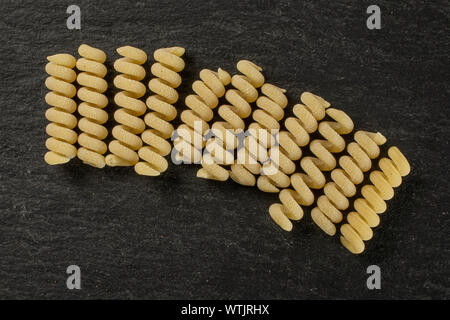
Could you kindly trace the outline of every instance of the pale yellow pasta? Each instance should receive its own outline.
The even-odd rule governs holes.
[[[347,147],[348,155],[341,156],[339,160],[339,168],[334,169],[331,173],[332,181],[327,183],[324,187],[324,195],[320,196],[317,201],[317,206],[312,210],[311,215],[313,220],[323,231],[329,235],[333,235],[337,232],[334,224],[341,222],[343,217],[341,211],[346,210],[349,206],[348,198],[354,196],[357,190],[356,186],[364,181],[364,172],[367,172],[372,167],[372,160],[378,157],[380,153],[379,145],[386,143],[386,138],[380,133],[374,133],[362,131],[357,131],[354,136],[355,142],[351,142]]]
[[[385,212],[387,208],[385,201],[391,199],[394,194],[393,187],[399,186],[402,182],[402,176],[408,175],[410,171],[410,166],[407,160],[397,147],[391,147],[388,151],[389,158],[383,158],[379,160],[379,166],[381,170],[375,170],[370,173],[370,180],[372,184],[363,186],[361,190],[362,196],[354,201],[354,210],[347,215],[347,223],[342,225],[340,230],[341,234],[340,240],[343,246],[353,253],[358,254],[363,252],[365,248],[364,242],[372,238],[373,233],[371,229],[379,224],[379,218],[377,214]]]
[[[285,95],[285,90],[270,84],[265,83],[261,88],[262,95],[257,99],[256,104],[259,108],[253,112],[253,118],[254,122],[249,125],[249,134],[244,141],[244,147],[239,150],[238,157],[239,161],[231,165],[230,177],[237,183],[248,186],[254,186],[256,182],[255,175],[259,174],[261,170],[259,162],[263,162],[267,161],[267,152],[263,152],[271,147],[272,139],[273,139],[271,130],[279,130],[280,126],[279,122],[284,116],[284,109],[287,105],[287,98]]]
[[[102,141],[108,136],[108,131],[103,125],[108,119],[108,114],[103,109],[108,105],[108,99],[103,93],[107,90],[108,86],[107,82],[103,79],[107,72],[105,65],[106,55],[102,50],[83,44],[77,49],[82,58],[78,59],[76,66],[78,70],[83,71],[77,75],[77,81],[82,87],[78,90],[77,95],[82,102],[78,107],[78,113],[83,117],[78,121],[78,126],[82,132],[78,138],[78,143],[80,147],[77,152],[77,157],[85,163],[98,168],[103,168],[105,165],[105,158],[103,155],[107,150],[107,145]]]
[[[266,162],[263,168],[268,174],[262,175],[258,178],[257,183],[258,188],[262,191],[275,193],[280,191],[280,188],[286,188],[290,185],[290,180],[289,176],[295,171],[296,166],[294,161],[300,159],[302,155],[301,147],[308,145],[310,141],[310,134],[314,133],[318,128],[318,121],[320,121],[326,116],[326,110],[331,104],[322,98],[309,92],[303,92],[300,98],[303,104],[298,104],[293,107],[293,112],[296,117],[290,117],[285,120],[285,126],[287,130],[282,130],[278,135],[279,144],[278,149],[273,149],[269,150],[270,161]],[[278,163],[271,160],[278,156]],[[276,152],[279,152],[274,156],[272,155]]]
[[[257,100],[258,96],[257,88],[261,87],[264,83],[264,77],[261,72],[262,68],[247,60],[242,60],[237,63],[237,68],[243,75],[233,75],[231,82],[234,89],[228,89],[225,94],[226,99],[230,105],[226,104],[219,107],[218,113],[224,121],[218,121],[214,123],[212,127],[215,137],[209,139],[206,145],[207,154],[202,157],[202,168],[198,170],[197,177],[224,181],[229,178],[229,171],[220,165],[231,165],[234,161],[234,156],[224,148],[229,149],[233,149],[237,147],[237,143],[235,134],[243,131],[245,127],[244,119],[250,116],[251,112],[251,103]]]
[[[177,132],[178,136],[174,143],[174,147],[178,152],[178,158],[190,163],[198,163],[201,159],[201,149],[205,144],[204,134],[209,130],[208,122],[212,120],[213,116],[213,110],[218,106],[220,97],[224,96],[226,91],[225,87],[231,82],[231,77],[228,72],[219,68],[217,72],[207,69],[201,70],[199,75],[201,80],[197,80],[192,84],[192,88],[195,94],[188,95],[185,100],[185,104],[189,109],[182,112],[180,116],[183,124],[178,127]],[[201,141],[201,146],[195,146],[195,140]],[[196,122],[201,123],[201,127],[195,127]]]
[[[149,83],[149,90],[155,94],[148,97],[146,102],[147,106],[150,111],[145,115],[144,120],[147,125],[150,129],[145,130],[141,136],[145,145],[139,149],[138,153],[141,160],[134,166],[136,173],[142,175],[157,176],[168,169],[168,162],[164,157],[170,153],[171,149],[171,144],[166,140],[172,136],[174,129],[170,122],[176,117],[177,111],[173,104],[178,101],[178,94],[176,88],[180,85],[182,81],[181,77],[178,73],[184,69],[185,63],[182,57],[186,49],[179,47],[171,47],[158,49],[154,53],[154,58],[157,62],[152,65],[151,72],[156,78],[151,79]]]
[[[49,151],[45,154],[44,159],[48,164],[53,165],[62,164],[67,162],[76,156],[77,150],[73,144],[77,141],[77,134],[73,129],[77,124],[77,118],[71,113],[75,112],[77,106],[73,98],[76,93],[76,87],[72,84],[76,78],[76,74],[73,69],[76,63],[76,59],[72,56],[68,54],[58,54],[47,57],[48,63],[45,68],[46,72],[51,76],[46,79],[45,84],[51,92],[47,93],[45,97],[46,103],[51,106],[46,112],[46,117],[51,123],[46,126],[46,133],[51,137],[46,140],[46,146]]]
[[[309,206],[313,204],[314,200],[314,195],[311,189],[321,189],[325,184],[326,180],[323,171],[329,171],[335,168],[336,164],[336,160],[332,153],[338,153],[345,149],[345,142],[341,135],[350,133],[354,126],[352,120],[343,111],[332,108],[328,108],[325,113],[335,121],[323,121],[319,124],[318,131],[324,139],[317,139],[312,141],[309,146],[310,150],[315,156],[303,157],[299,163],[304,173],[295,173],[291,176],[290,181],[293,189],[283,189],[279,194],[280,203],[273,204],[269,209],[270,216],[281,228],[287,231],[292,231],[292,224],[290,220],[300,220],[303,216],[303,211],[302,206]]]
[[[147,56],[145,52],[137,48],[129,46],[117,48],[117,52],[123,57],[116,60],[114,64],[115,71],[122,73],[115,77],[114,82],[115,87],[122,90],[115,95],[114,100],[116,104],[120,107],[114,114],[114,118],[119,124],[114,127],[112,131],[112,136],[116,139],[110,142],[109,147],[110,154],[106,156],[106,164],[109,166],[133,166],[140,160],[136,150],[142,147],[142,141],[140,135],[145,129],[145,122],[139,117],[146,112],[146,105],[140,98],[146,93],[146,87],[141,81],[146,75],[145,69],[141,65],[146,62]]]

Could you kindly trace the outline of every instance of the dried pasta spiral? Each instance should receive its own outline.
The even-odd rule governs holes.
[[[363,252],[365,248],[364,242],[372,238],[373,234],[371,228],[376,227],[379,223],[379,218],[377,214],[385,212],[387,208],[385,201],[391,199],[394,195],[393,187],[398,187],[402,182],[402,177],[408,175],[410,171],[410,166],[407,160],[397,147],[390,147],[388,150],[388,158],[382,158],[378,161],[380,170],[375,170],[370,173],[370,180],[372,184],[363,186],[361,190],[362,196],[354,201],[354,210],[347,215],[347,223],[342,225],[340,229],[341,235],[340,240],[343,246],[353,253],[358,254]]]
[[[317,206],[311,212],[312,219],[323,231],[329,235],[333,235],[337,232],[334,224],[341,222],[343,217],[341,211],[346,210],[349,206],[349,202],[347,198],[354,196],[357,190],[356,186],[364,181],[364,172],[369,171],[372,166],[372,160],[378,157],[380,153],[379,145],[386,143],[386,138],[380,133],[374,133],[362,131],[357,131],[354,136],[355,142],[351,142],[347,147],[347,151],[349,155],[344,155],[340,157],[339,162],[340,168],[334,169],[331,173],[332,182],[328,182],[324,187],[324,195],[320,196],[317,201]]]
[[[145,115],[144,120],[147,125],[150,129],[145,130],[141,136],[143,141],[146,145],[140,148],[138,153],[141,160],[134,166],[137,174],[150,176],[156,176],[167,170],[168,162],[164,157],[170,153],[171,149],[171,144],[166,140],[172,136],[174,129],[170,122],[176,117],[177,111],[173,104],[178,101],[178,95],[176,88],[180,85],[182,81],[181,77],[178,73],[184,69],[185,63],[182,57],[186,49],[179,47],[171,47],[158,49],[154,53],[154,58],[157,62],[152,65],[151,72],[156,78],[151,79],[149,83],[149,88],[154,94],[148,97],[146,104],[150,111]]]
[[[255,175],[259,174],[261,170],[260,162],[266,162],[268,156],[266,150],[271,147],[273,138],[272,134],[272,130],[279,130],[280,126],[279,122],[284,116],[284,110],[288,102],[285,94],[286,90],[277,87],[271,84],[266,83],[261,88],[262,95],[257,99],[256,104],[259,108],[253,112],[253,118],[254,122],[249,125],[249,136],[245,137],[244,145],[238,152],[238,162],[231,165],[230,177],[236,182],[243,185],[254,186],[256,182]]]
[[[115,95],[114,101],[120,108],[114,112],[114,118],[119,124],[114,127],[112,131],[112,135],[115,139],[109,145],[110,154],[106,156],[106,164],[110,166],[131,166],[135,164],[139,161],[139,157],[136,151],[142,146],[142,141],[139,135],[145,130],[145,122],[139,117],[146,112],[146,105],[140,98],[146,93],[146,87],[141,81],[146,75],[145,69],[141,65],[146,62],[147,56],[145,52],[137,48],[129,46],[117,48],[118,53],[123,56],[115,61],[114,65],[115,71],[122,73],[114,78],[114,85],[118,88],[122,90]]]
[[[309,92],[303,92],[300,98],[303,104],[298,104],[293,107],[293,112],[296,117],[290,117],[285,120],[285,126],[287,130],[280,131],[278,137],[279,146],[269,150],[270,161],[266,162],[263,168],[265,174],[260,176],[257,181],[258,188],[262,191],[275,193],[280,191],[279,188],[287,188],[290,183],[289,175],[295,171],[296,166],[294,161],[300,159],[302,155],[301,147],[306,146],[310,141],[310,134],[314,133],[318,128],[318,121],[320,121],[326,116],[326,110],[331,104],[322,98]]]
[[[82,118],[78,121],[78,126],[82,132],[78,138],[78,143],[81,147],[77,151],[77,157],[85,163],[98,168],[103,168],[105,165],[105,159],[103,155],[107,150],[107,145],[102,141],[108,136],[108,131],[103,125],[108,119],[108,114],[103,109],[108,105],[108,98],[103,94],[107,89],[108,83],[103,79],[107,72],[105,65],[106,55],[102,50],[83,44],[77,49],[81,57],[76,64],[78,70],[83,71],[77,75],[77,81],[82,87],[78,90],[77,94],[79,98],[83,102],[79,104],[78,111]]]
[[[224,121],[218,121],[213,124],[212,129],[215,136],[206,143],[207,152],[202,159],[202,168],[198,170],[197,177],[222,181],[229,179],[229,171],[218,164],[231,165],[234,161],[234,157],[227,149],[233,149],[237,147],[237,141],[236,134],[242,132],[245,128],[244,119],[250,116],[251,112],[251,108],[250,104],[258,99],[258,93],[257,89],[263,85],[265,80],[261,72],[262,68],[250,61],[246,60],[242,60],[237,63],[237,68],[242,74],[233,76],[231,82],[234,89],[228,89],[225,94],[226,99],[231,105],[226,104],[219,107],[218,113]]]
[[[209,129],[208,122],[212,120],[213,116],[213,110],[218,106],[220,97],[224,96],[226,91],[225,87],[231,82],[231,75],[220,67],[217,72],[207,69],[201,70],[199,75],[201,80],[197,80],[192,84],[192,88],[195,94],[188,95],[185,100],[185,104],[189,109],[182,112],[180,116],[183,124],[178,127],[177,132],[178,136],[174,142],[174,148],[178,151],[177,157],[188,163],[198,163],[201,159],[201,150],[204,146],[205,142],[204,135]],[[195,144],[196,140],[201,141],[201,145],[197,146]],[[201,124],[200,129],[195,126],[196,122]]]
[[[47,57],[48,63],[45,68],[46,72],[50,75],[45,82],[46,87],[52,92],[47,93],[45,97],[46,103],[51,106],[46,112],[45,116],[50,122],[46,128],[46,133],[50,136],[46,141],[46,146],[49,151],[45,154],[44,159],[47,164],[54,165],[66,163],[77,155],[77,148],[73,145],[77,140],[77,134],[73,129],[77,124],[77,118],[71,113],[75,112],[77,106],[73,98],[76,93],[76,87],[72,84],[76,78],[76,74],[73,69],[76,63],[76,59],[72,56],[68,54],[58,54]]]
[[[314,195],[311,189],[321,189],[325,184],[325,177],[322,171],[329,171],[335,168],[336,164],[336,160],[332,153],[338,153],[345,149],[345,142],[341,135],[350,133],[353,129],[353,121],[343,111],[332,108],[328,108],[326,112],[328,116],[336,121],[323,121],[319,124],[318,131],[325,139],[317,139],[312,141],[309,146],[310,150],[315,156],[303,157],[299,163],[304,173],[294,173],[290,178],[293,189],[284,189],[279,193],[279,197],[281,204],[277,203],[270,206],[269,211],[271,217],[281,228],[287,231],[292,231],[292,222],[289,220],[300,220],[303,216],[303,210],[301,206],[310,206],[314,201]]]

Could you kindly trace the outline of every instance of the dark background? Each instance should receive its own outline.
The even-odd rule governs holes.
[[[449,142],[449,27],[450,7],[447,1],[266,1],[2,1],[0,5],[0,94],[1,100],[0,133],[0,298],[46,298],[257,299],[348,298],[449,298]],[[269,218],[268,207],[278,196],[228,182],[207,181],[194,177],[199,166],[170,164],[169,170],[157,178],[139,176],[130,168],[107,168],[100,170],[83,165],[77,158],[63,166],[47,166],[44,160],[46,134],[45,73],[46,56],[66,52],[78,57],[77,48],[83,42],[102,49],[108,54],[109,82],[115,76],[112,65],[117,56],[115,47],[133,45],[145,50],[150,57],[156,48],[178,45],[186,48],[186,64],[177,109],[184,110],[183,101],[202,68],[223,68],[235,74],[235,63],[242,58],[253,60],[263,67],[267,81],[287,89],[291,108],[303,90],[317,93],[351,116],[357,129],[382,132],[388,139],[386,146],[397,145],[410,161],[413,170],[396,192],[363,254],[355,257],[341,246],[337,237],[328,237],[313,224],[308,211],[291,233],[282,232]],[[380,265],[382,273],[382,290],[369,291],[366,286],[366,268],[373,264]],[[82,273],[82,291],[66,289],[66,267],[72,264],[80,266]],[[68,30],[66,9],[69,4],[79,4],[82,14],[82,30]],[[368,30],[366,8],[371,4],[380,5],[382,13],[382,30]],[[112,88],[107,94],[111,100],[115,92]],[[115,108],[112,103],[108,108],[111,115]]]

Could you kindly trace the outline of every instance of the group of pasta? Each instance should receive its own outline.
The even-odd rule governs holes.
[[[179,73],[186,67],[182,57],[185,51],[182,47],[158,48],[153,55],[155,61],[151,66],[152,77],[147,86],[143,83],[146,73],[147,54],[142,50],[129,46],[118,48],[117,52],[121,57],[114,62],[115,76],[113,84],[119,91],[114,97],[114,126],[111,131],[112,139],[108,145],[104,142],[109,133],[105,125],[109,115],[104,109],[109,103],[106,93],[109,85],[104,78],[107,73],[105,65],[106,55],[102,50],[83,44],[78,49],[79,59],[69,54],[58,54],[48,57],[46,87],[50,90],[44,98],[50,107],[45,113],[48,120],[45,161],[51,165],[66,163],[76,157],[86,164],[99,168],[107,166],[133,166],[136,173],[155,177],[168,169],[167,155],[172,154],[172,160],[201,165],[196,177],[224,181],[230,179],[244,186],[257,186],[262,192],[278,193],[279,202],[271,205],[268,211],[274,222],[284,230],[292,231],[294,221],[302,219],[304,207],[312,207],[311,216],[315,224],[328,235],[334,236],[340,223],[340,241],[351,253],[358,254],[364,251],[366,241],[373,237],[372,229],[380,223],[379,215],[387,210],[386,201],[394,196],[394,189],[410,171],[409,163],[397,147],[388,147],[387,156],[379,159],[382,145],[386,143],[386,138],[380,133],[357,131],[353,133],[353,141],[346,143],[354,129],[353,121],[344,111],[330,107],[330,103],[315,94],[304,92],[300,98],[300,102],[292,107],[292,115],[284,120],[288,101],[285,90],[266,82],[261,67],[246,59],[237,62],[238,73],[232,76],[220,67],[217,71],[202,69],[192,87],[193,93],[185,97],[185,110],[180,113],[181,125],[175,130],[171,122],[178,116],[174,104],[180,99],[177,90],[183,80]],[[372,169],[376,160],[379,168]]]
[[[111,132],[113,139],[108,145],[103,141],[109,133],[104,125],[108,120],[108,113],[103,110],[109,102],[105,94],[109,84],[104,80],[107,70],[104,64],[107,56],[102,50],[83,44],[78,48],[79,60],[68,54],[58,54],[48,57],[46,86],[50,91],[45,98],[50,107],[45,114],[50,123],[45,130],[50,137],[46,142],[46,146],[49,150],[45,155],[45,161],[51,165],[65,163],[76,156],[85,163],[98,168],[109,166],[134,166],[135,171],[142,175],[155,176],[166,170],[168,166],[165,156],[170,153],[171,145],[166,139],[170,138],[174,129],[170,122],[176,117],[177,111],[173,105],[178,99],[177,87],[181,84],[181,77],[178,73],[184,69],[185,64],[183,58],[184,48],[176,47],[159,49],[154,52],[155,63],[151,65],[151,72],[154,77],[147,83],[151,94],[144,103],[142,97],[147,93],[147,87],[142,81],[146,75],[146,69],[142,66],[147,60],[147,54],[140,49],[128,46],[118,48],[117,52],[121,57],[114,62],[114,69],[118,74],[114,79],[114,86],[120,90],[114,97],[114,103],[118,107],[114,114],[115,125]],[[73,114],[76,110],[81,117],[78,121]],[[79,86],[78,91],[73,83],[76,79]],[[76,94],[80,102],[78,106],[74,99]],[[79,136],[74,130],[78,123]],[[78,149],[74,146],[78,142]],[[74,71],[75,66],[79,73]]]

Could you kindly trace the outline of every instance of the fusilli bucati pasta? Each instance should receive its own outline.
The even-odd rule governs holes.
[[[380,222],[378,214],[385,212],[387,208],[385,201],[391,199],[394,195],[393,187],[398,187],[402,182],[402,177],[408,175],[410,171],[410,166],[406,158],[397,147],[390,147],[388,150],[388,157],[380,159],[378,163],[380,170],[375,170],[370,173],[370,180],[372,184],[366,185],[361,188],[362,197],[355,200],[353,206],[355,210],[349,213],[346,218],[347,223],[343,224],[340,229],[341,235],[340,240],[343,246],[353,253],[358,254],[363,252],[365,248],[364,241],[370,240],[373,235],[371,228],[376,227]]]
[[[146,93],[146,87],[141,81],[146,75],[145,69],[141,65],[147,61],[147,56],[145,52],[137,48],[129,46],[117,48],[117,52],[123,57],[116,60],[114,64],[115,71],[122,73],[114,78],[114,84],[117,88],[122,90],[115,95],[114,101],[120,108],[114,112],[114,118],[119,124],[114,127],[112,131],[112,135],[115,139],[109,145],[110,154],[106,156],[106,164],[109,166],[133,166],[140,160],[136,150],[142,147],[142,141],[139,135],[144,131],[146,127],[144,121],[139,117],[146,112],[146,105],[140,98]]]
[[[278,140],[279,144],[278,148],[273,148],[269,150],[270,161],[267,162],[263,168],[266,174],[260,176],[257,181],[258,188],[262,191],[275,193],[280,191],[280,188],[287,188],[290,183],[290,175],[295,171],[296,167],[294,161],[300,159],[302,155],[301,147],[307,146],[310,141],[310,135],[318,129],[319,123],[326,115],[326,110],[331,104],[322,98],[309,92],[305,92],[301,94],[300,100],[304,104],[296,104],[293,108],[294,117],[290,117],[285,120],[285,126],[286,130],[279,131]],[[279,161],[274,162],[277,157]]]
[[[66,54],[58,54],[47,57],[48,62],[45,68],[46,72],[50,75],[45,82],[46,87],[52,92],[47,93],[45,97],[46,103],[51,106],[45,113],[46,118],[50,121],[46,128],[46,133],[51,137],[46,140],[46,146],[49,151],[45,154],[44,159],[47,164],[54,165],[65,163],[76,156],[77,150],[74,144],[77,140],[77,133],[73,130],[77,124],[77,119],[73,114],[77,106],[75,102],[72,98],[76,95],[76,87],[72,84],[76,78],[76,73],[73,69],[76,64],[76,60],[72,55]]]
[[[231,84],[234,88],[226,90],[225,97],[230,105],[225,104],[219,107],[218,113],[224,121],[218,121],[213,124],[212,129],[215,136],[207,141],[206,148],[208,152],[203,155],[202,162],[202,168],[198,170],[197,177],[224,181],[229,178],[229,171],[220,165],[231,165],[235,161],[234,156],[227,149],[235,149],[237,146],[237,140],[236,135],[243,131],[245,127],[244,119],[250,116],[251,112],[251,103],[257,100],[258,96],[257,88],[261,87],[264,83],[264,77],[261,72],[262,68],[250,61],[246,60],[242,60],[237,63],[237,68],[242,74],[232,76]]]
[[[195,94],[191,94],[186,97],[185,103],[189,110],[184,110],[180,116],[183,124],[178,127],[177,132],[178,137],[174,141],[174,148],[178,151],[177,158],[188,163],[197,163],[201,161],[202,153],[202,149],[205,144],[204,136],[210,128],[208,122],[213,119],[213,110],[219,105],[219,100],[226,92],[226,87],[231,81],[231,75],[220,67],[217,72],[207,69],[200,70],[200,80],[196,80],[192,85],[192,89]],[[196,140],[201,141],[201,145],[197,146],[194,144]],[[200,128],[196,128],[195,121],[201,124]]]
[[[78,138],[78,143],[80,147],[77,152],[77,157],[85,163],[98,168],[103,168],[105,165],[105,159],[103,155],[107,150],[107,145],[102,141],[108,136],[108,131],[103,125],[108,119],[108,113],[102,109],[108,105],[108,99],[103,93],[107,90],[108,86],[107,82],[103,79],[107,72],[105,65],[106,55],[102,50],[83,44],[77,49],[81,57],[76,64],[78,70],[83,71],[77,75],[77,81],[82,87],[77,91],[78,98],[82,101],[78,107],[78,113],[83,117],[78,121],[78,126],[82,132]]]
[[[253,112],[252,118],[255,122],[251,123],[248,130],[249,134],[244,140],[244,146],[238,152],[238,163],[231,164],[230,176],[234,181],[240,184],[250,186],[254,186],[256,182],[255,175],[260,174],[261,170],[260,164],[268,161],[267,149],[271,147],[273,138],[272,131],[281,129],[279,122],[284,116],[284,109],[287,105],[288,101],[285,95],[285,90],[277,87],[271,84],[265,83],[261,88],[262,95],[257,99],[256,104],[259,108]]]
[[[343,217],[341,211],[346,210],[349,206],[349,202],[347,198],[354,196],[357,191],[356,185],[362,183],[364,179],[364,173],[370,170],[372,166],[372,160],[378,157],[380,153],[379,145],[386,143],[386,138],[381,134],[362,131],[357,131],[354,136],[354,141],[347,145],[347,151],[349,155],[344,155],[339,158],[339,168],[334,169],[331,173],[331,177],[332,181],[327,183],[324,187],[324,195],[320,196],[317,201],[317,207],[312,209],[311,214],[313,221],[326,233],[333,236],[336,232],[335,224],[341,222]]]
[[[325,113],[335,121],[321,121],[317,130],[324,139],[316,139],[311,142],[309,147],[314,156],[303,157],[299,163],[304,173],[294,173],[290,178],[293,189],[284,189],[279,193],[279,197],[281,204],[277,203],[270,206],[269,211],[271,217],[281,228],[287,231],[292,231],[292,224],[290,220],[300,220],[303,216],[303,210],[301,206],[309,206],[313,204],[314,200],[314,195],[311,189],[321,189],[325,184],[326,180],[322,171],[330,171],[336,167],[336,160],[332,153],[338,153],[345,149],[345,142],[341,135],[350,133],[354,127],[353,122],[349,116],[343,111],[332,108],[328,108]]]

